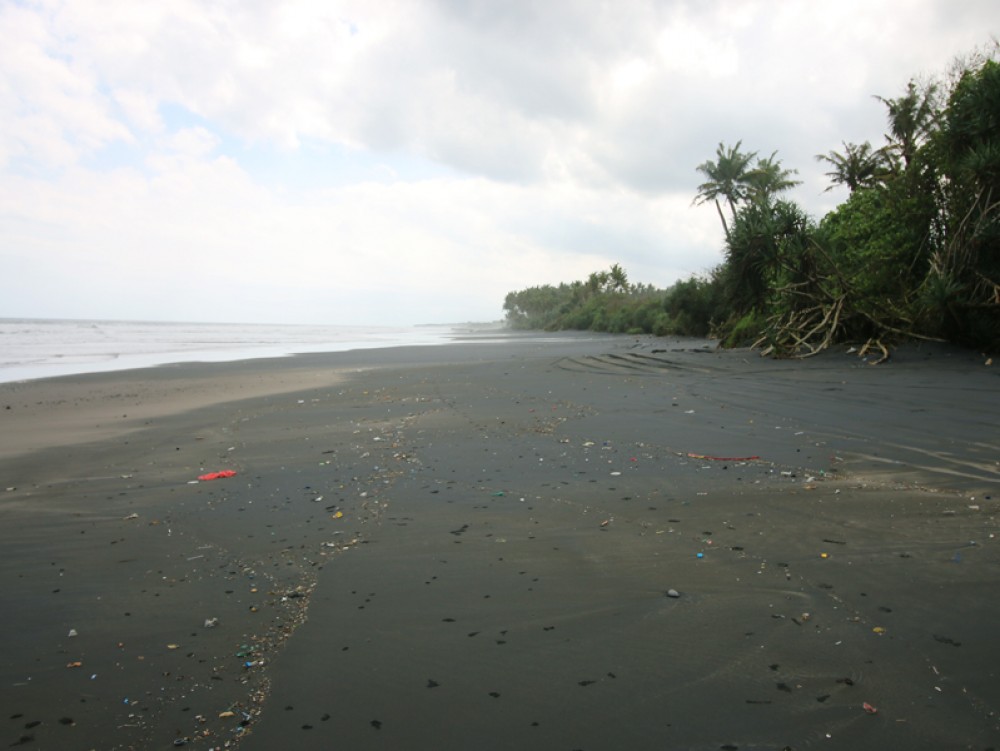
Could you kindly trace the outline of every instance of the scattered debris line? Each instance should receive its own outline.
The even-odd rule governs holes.
[[[749,461],[760,460],[761,457],[756,455],[740,457],[721,457],[688,452],[686,456],[690,458],[715,461]]]

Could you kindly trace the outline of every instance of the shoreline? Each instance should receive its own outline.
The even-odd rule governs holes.
[[[456,340],[455,335],[488,330],[485,326],[434,324],[410,326],[341,326],[294,324],[248,324],[39,319],[9,319],[0,319],[0,335],[5,345],[0,364],[0,383],[17,382],[99,373],[113,373],[189,363],[220,363],[289,357],[301,352],[331,353],[402,346],[437,346]]]
[[[777,743],[799,747],[826,732],[858,749],[997,742],[992,626],[1000,561],[995,544],[998,482],[996,376],[969,355],[936,349],[906,351],[887,367],[871,368],[834,353],[808,362],[761,361],[688,341],[606,336],[524,337],[498,343],[362,351],[238,363],[190,364],[0,387],[2,433],[0,515],[5,657],[2,671],[7,743],[31,749],[67,745],[83,748],[247,747],[441,748],[682,747]],[[224,469],[235,477],[197,483],[198,475]],[[874,719],[859,709],[862,700],[880,708]]]
[[[271,396],[330,386],[349,374],[379,367],[390,367],[424,359],[418,350],[430,346],[440,353],[442,362],[465,359],[465,353],[445,356],[445,349],[456,346],[481,348],[514,341],[545,343],[596,338],[587,334],[557,336],[529,333],[507,333],[499,338],[494,331],[457,331],[452,342],[437,344],[396,345],[323,352],[301,352],[285,355],[214,361],[192,360],[169,361],[117,370],[79,372],[20,380],[0,381],[0,408],[3,420],[0,436],[0,459],[44,448],[113,437],[147,427],[151,418],[228,402]],[[480,348],[472,356],[480,356]]]

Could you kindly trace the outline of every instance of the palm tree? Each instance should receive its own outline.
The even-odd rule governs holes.
[[[769,204],[774,195],[801,184],[801,181],[791,179],[792,175],[797,174],[797,170],[791,169],[783,169],[780,160],[776,159],[776,151],[769,157],[757,160],[755,167],[746,175],[747,191],[749,198],[756,203]]]
[[[832,150],[826,154],[815,155],[818,161],[825,161],[833,167],[832,171],[825,173],[831,180],[831,184],[826,190],[831,190],[838,185],[846,185],[852,193],[860,188],[873,186],[886,175],[889,165],[889,160],[883,149],[873,150],[871,144],[867,141],[861,144],[843,142],[844,152],[840,153]]]
[[[616,263],[611,266],[608,276],[607,286],[611,291],[618,292],[626,292],[629,288],[627,274],[620,265]]]
[[[729,227],[720,205],[719,198],[725,198],[734,219],[736,215],[736,204],[747,197],[748,186],[747,181],[751,162],[756,156],[756,152],[744,153],[740,151],[741,140],[733,147],[727,148],[720,142],[716,153],[717,161],[709,160],[695,168],[709,179],[698,187],[698,191],[694,203],[699,205],[709,201],[714,201],[727,238],[729,238]]]
[[[937,87],[932,83],[919,90],[914,80],[908,83],[906,94],[895,99],[886,99],[879,96],[874,97],[885,104],[888,110],[889,132],[886,137],[889,142],[889,148],[899,153],[903,161],[904,169],[909,167],[918,149],[930,136],[938,126],[939,110],[937,103]]]

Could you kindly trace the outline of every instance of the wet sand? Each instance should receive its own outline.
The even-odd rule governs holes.
[[[6,745],[25,748],[118,748],[479,749],[989,748],[1000,744],[998,492],[1000,488],[1000,371],[973,352],[912,346],[876,368],[840,351],[804,362],[777,362],[685,340],[525,335],[500,341],[159,368],[0,386],[0,644],[0,692]],[[225,468],[237,476],[203,483],[197,476]]]

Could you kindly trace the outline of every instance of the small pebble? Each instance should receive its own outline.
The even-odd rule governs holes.
[[[676,590],[672,588],[667,590],[666,596],[672,598],[680,598],[680,593]]]

